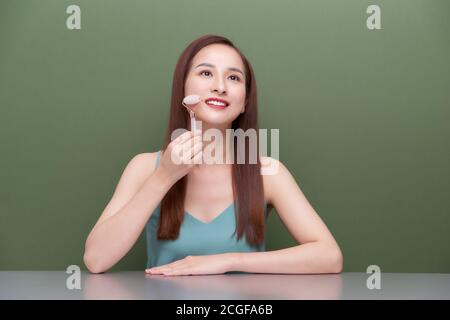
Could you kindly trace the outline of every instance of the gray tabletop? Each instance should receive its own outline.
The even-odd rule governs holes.
[[[68,289],[67,282],[74,284],[75,282],[68,281],[69,274],[64,271],[0,271],[0,299],[176,299],[208,300],[217,299],[265,299],[269,300],[286,299],[437,299],[450,299],[450,274],[419,274],[381,273],[381,289],[368,289],[367,280],[370,275],[365,273],[351,273],[314,275],[246,274],[248,273],[214,275],[169,277],[161,275],[147,275],[142,271],[113,272],[102,274],[92,274],[82,271],[79,283],[81,289]]]

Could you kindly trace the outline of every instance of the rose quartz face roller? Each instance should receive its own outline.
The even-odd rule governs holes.
[[[187,106],[189,105],[193,107],[194,105],[198,104],[201,100],[200,96],[196,95],[188,95],[183,99],[182,104],[189,112],[191,121],[191,128],[192,132],[195,132],[196,130],[196,124],[195,113]]]

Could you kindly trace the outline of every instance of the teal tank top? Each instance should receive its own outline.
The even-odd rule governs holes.
[[[245,238],[245,234],[237,241],[237,234],[233,235],[236,227],[234,202],[207,224],[192,216],[189,212],[185,212],[184,218],[180,228],[179,237],[174,240],[157,240],[158,221],[160,216],[160,204],[156,207],[146,225],[147,263],[147,268],[163,265],[178,260],[182,259],[189,255],[207,255],[231,252],[246,252],[265,251],[265,240],[260,244],[256,246],[252,246],[248,244]],[[156,166],[160,165],[159,164],[161,150],[157,155]],[[266,221],[268,216],[267,207],[267,203],[265,203],[265,213]]]

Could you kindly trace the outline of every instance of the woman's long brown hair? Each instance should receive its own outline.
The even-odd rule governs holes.
[[[249,129],[255,129],[257,134],[257,148],[259,156],[259,140],[257,108],[257,95],[256,82],[251,64],[234,44],[225,37],[213,35],[206,35],[197,39],[188,45],[179,58],[174,72],[172,90],[171,107],[168,126],[165,138],[164,151],[171,141],[171,135],[174,130],[181,128],[188,129],[189,119],[188,115],[181,103],[184,96],[185,82],[193,57],[203,48],[212,44],[224,44],[234,48],[241,57],[245,67],[246,83],[246,101],[245,112],[241,113],[232,123],[232,129],[241,129],[245,131]],[[245,234],[247,242],[251,245],[257,245],[264,240],[265,227],[264,196],[263,181],[260,171],[261,163],[258,155],[256,164],[250,164],[248,154],[249,146],[248,139],[245,139],[245,164],[238,164],[237,160],[239,149],[234,142],[234,159],[232,167],[232,179],[235,213],[236,211],[236,226],[237,238],[240,239]],[[160,216],[157,236],[158,240],[173,240],[178,238],[180,226],[184,218],[184,204],[188,176],[184,176],[175,183],[162,199],[160,209]]]

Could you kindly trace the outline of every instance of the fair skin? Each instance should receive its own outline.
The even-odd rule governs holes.
[[[111,199],[87,239],[84,258],[85,264],[91,272],[97,273],[106,271],[121,259],[131,248],[139,237],[153,211],[172,185],[182,177],[187,176],[188,180],[185,204],[185,210],[204,222],[211,221],[233,201],[230,164],[174,164],[170,156],[174,149],[192,146],[194,162],[200,158],[205,145],[197,135],[187,132],[172,142],[162,154],[159,167],[155,165],[157,153],[145,153],[135,156],[126,167]],[[266,202],[273,205],[287,230],[298,243],[296,246],[275,251],[241,253],[233,252],[212,255],[192,256],[145,271],[150,275],[165,275],[169,276],[186,275],[219,274],[231,271],[240,271],[254,273],[284,273],[288,274],[319,273],[338,273],[342,271],[343,259],[341,251],[334,238],[324,223],[308,201],[288,169],[280,161],[267,157],[262,157],[262,163],[268,166],[279,165],[275,175],[263,175],[264,195]],[[227,100],[230,106],[223,110],[216,110],[201,102],[194,107],[197,120],[202,121],[202,131],[215,127],[225,135],[226,128],[231,128],[231,124],[245,109],[245,75],[243,61],[234,49],[222,44],[214,44],[203,48],[193,57],[185,85],[185,95],[197,94],[204,98],[215,97]]]

